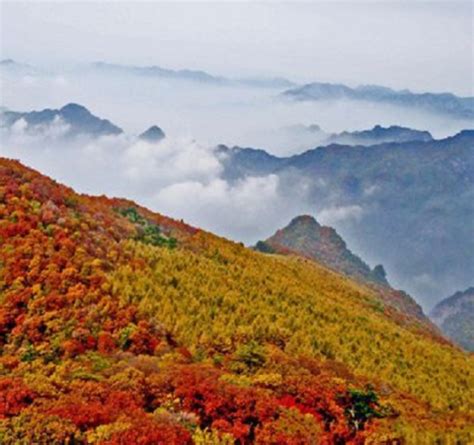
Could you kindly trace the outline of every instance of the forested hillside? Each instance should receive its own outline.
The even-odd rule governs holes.
[[[469,443],[473,438],[474,358],[443,339],[431,325],[388,303],[378,292],[305,258],[260,253],[149,211],[125,200],[79,195],[15,161],[0,159],[0,443],[5,444],[282,444],[432,443],[436,440]]]

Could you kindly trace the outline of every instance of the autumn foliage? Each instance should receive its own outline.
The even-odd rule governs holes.
[[[261,254],[154,213],[125,200],[79,195],[15,161],[0,159],[0,444],[217,444],[279,444],[284,445],[390,443],[426,443],[447,438],[468,444],[473,417],[474,359],[438,337],[433,330],[395,308],[386,306],[376,292],[304,259]]]

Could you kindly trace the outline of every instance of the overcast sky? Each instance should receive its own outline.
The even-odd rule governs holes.
[[[450,91],[464,95],[473,95],[473,2],[375,2],[251,3],[214,3],[64,2],[9,2],[1,1],[1,57],[37,64],[60,64],[101,60],[129,64],[149,65],[155,64],[167,67],[200,69],[229,76],[280,75],[299,81],[321,80],[353,84],[371,83],[423,91]]]

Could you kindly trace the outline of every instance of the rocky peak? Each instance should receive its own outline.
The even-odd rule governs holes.
[[[161,128],[156,125],[153,125],[144,132],[139,135],[139,138],[148,142],[156,142],[160,141],[166,137],[165,134]]]
[[[379,265],[373,270],[361,259],[347,248],[346,243],[333,227],[323,226],[311,215],[302,215],[296,217],[284,228],[279,230],[271,237],[264,241],[257,242],[256,249],[267,253],[295,253],[317,261],[333,269],[350,276],[388,286],[383,266]]]

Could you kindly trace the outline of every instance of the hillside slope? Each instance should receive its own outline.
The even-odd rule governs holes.
[[[430,315],[433,320],[442,330],[445,334],[467,350],[474,352],[474,287],[470,287],[464,291],[460,291],[443,300],[434,307]]]
[[[303,258],[262,254],[149,211],[125,200],[79,195],[15,161],[0,160],[0,443],[187,444],[246,444],[373,443],[404,438],[409,443],[430,443],[438,437],[468,443],[473,417],[474,360],[458,349],[417,319],[384,303],[377,291]]]
[[[375,289],[380,299],[385,303],[398,309],[403,313],[422,321],[427,329],[433,329],[421,308],[414,299],[402,291],[393,289],[387,281],[385,271],[382,265],[378,265],[371,269],[363,260],[348,249],[345,242],[334,228],[320,225],[312,216],[303,215],[294,218],[286,227],[278,231],[265,241],[259,241],[254,248],[265,253],[274,253],[299,255],[313,260],[370,287]]]

